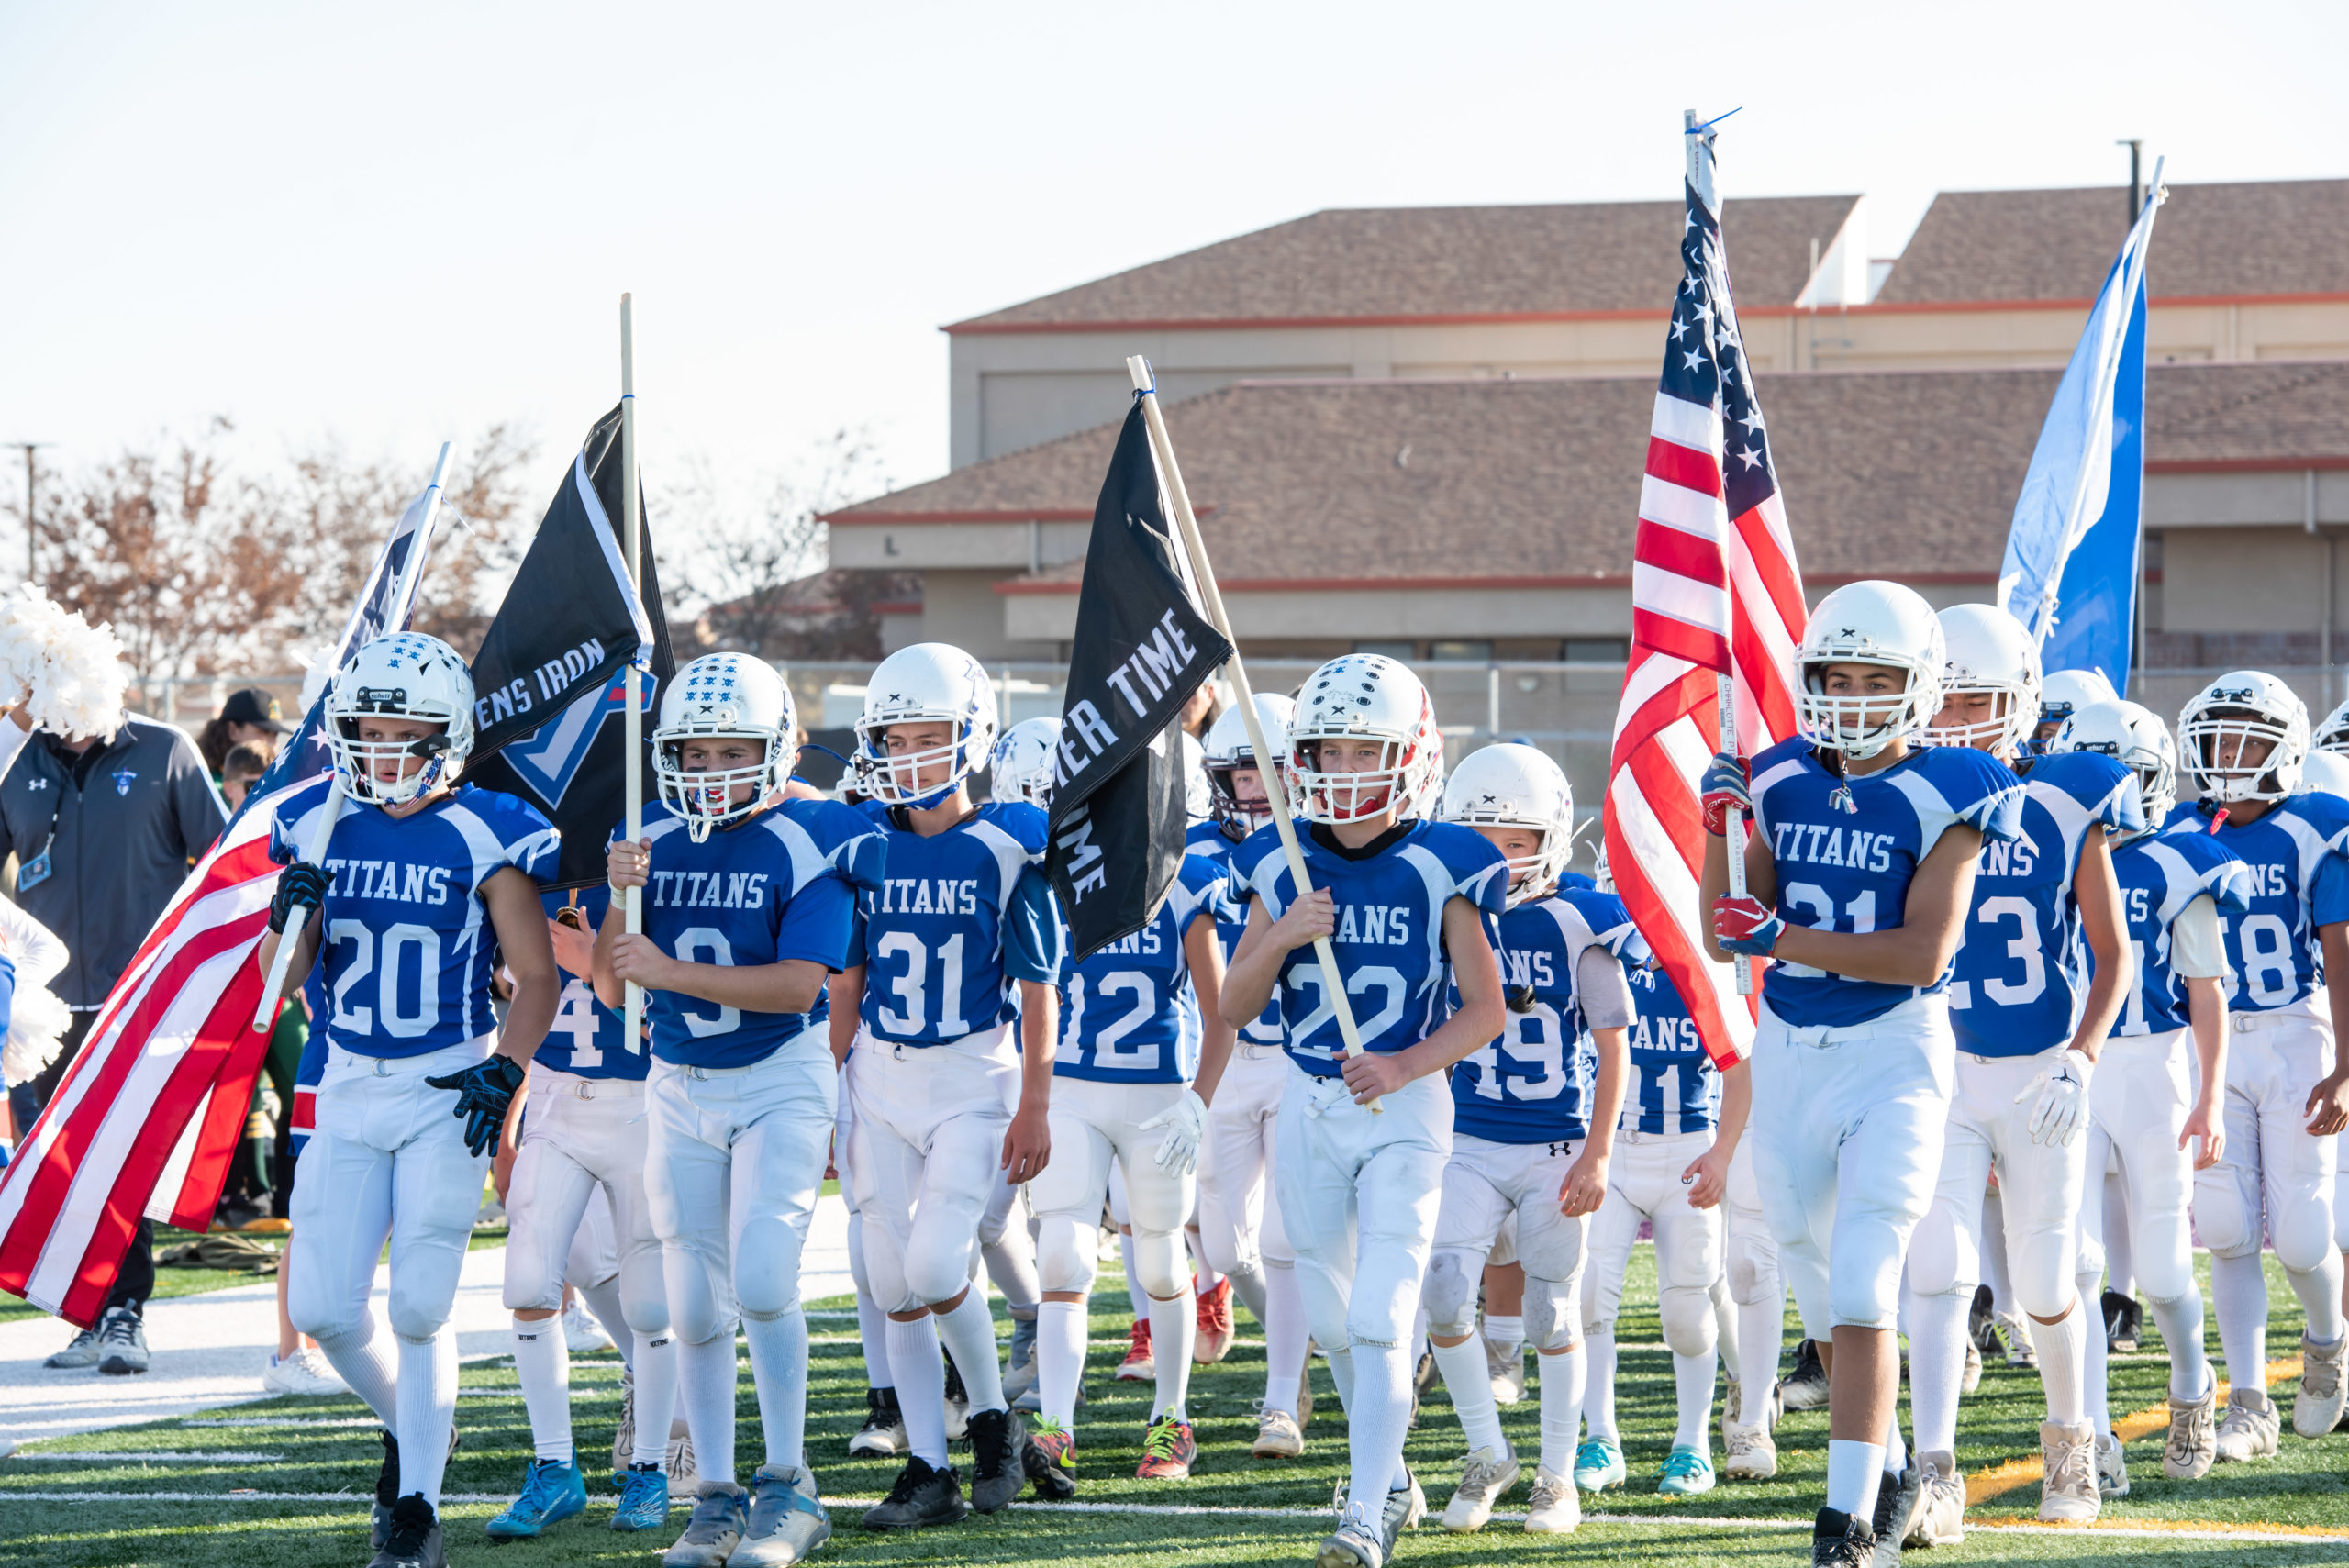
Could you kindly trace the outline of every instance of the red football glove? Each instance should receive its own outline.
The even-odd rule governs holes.
[[[1785,919],[1753,897],[1724,895],[1716,899],[1713,912],[1716,940],[1725,950],[1753,957],[1769,957],[1786,929]]]
[[[1723,751],[1714,757],[1701,778],[1700,801],[1705,830],[1715,837],[1727,836],[1727,819],[1731,811],[1749,817],[1752,813],[1749,768],[1746,759]]]

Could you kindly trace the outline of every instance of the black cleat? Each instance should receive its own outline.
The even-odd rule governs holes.
[[[2115,1353],[2134,1353],[2140,1347],[2142,1337],[2142,1309],[2136,1298],[2109,1290],[2102,1293],[2100,1303],[2107,1331],[2109,1351]]]
[[[1798,1343],[1792,1370],[1778,1386],[1784,1407],[1789,1409],[1810,1409],[1826,1406],[1829,1395],[1829,1379],[1813,1340],[1806,1339]]]
[[[386,1539],[368,1568],[448,1568],[441,1527],[434,1510],[417,1493],[400,1497],[393,1506]]]
[[[1836,1510],[1821,1507],[1816,1517],[1813,1540],[1813,1568],[1872,1568],[1875,1558],[1876,1539],[1868,1522]]]
[[[896,1388],[867,1388],[868,1415],[863,1424],[850,1440],[849,1452],[853,1457],[895,1457],[908,1451],[905,1425]]]
[[[384,1454],[376,1485],[371,1519],[371,1550],[379,1553],[384,1551],[391,1529],[393,1510],[400,1494],[399,1450],[396,1438],[388,1428],[380,1432]],[[461,1436],[452,1422],[449,1451],[453,1455],[460,1446]]]
[[[1994,1326],[1994,1294],[1988,1284],[1979,1284],[1969,1306],[1968,1332],[1978,1352],[1986,1356],[2003,1353],[2003,1346],[1997,1337]]]
[[[973,1469],[969,1505],[978,1512],[991,1514],[999,1511],[1019,1496],[1028,1481],[1027,1451],[1033,1445],[1020,1418],[1008,1410],[982,1410],[968,1418]]]
[[[963,1500],[957,1473],[952,1467],[934,1468],[918,1455],[910,1456],[884,1501],[863,1514],[862,1528],[874,1530],[919,1529],[955,1523],[966,1517],[969,1510]]]
[[[1875,1568],[1891,1568],[1899,1562],[1902,1547],[1917,1511],[1922,1490],[1922,1474],[1913,1459],[1898,1476],[1887,1472],[1882,1476],[1872,1518],[1872,1533],[1875,1539],[1872,1558]]]
[[[950,1355],[945,1362],[945,1431],[949,1442],[963,1441],[967,1435],[969,1419],[969,1396],[959,1371]]]

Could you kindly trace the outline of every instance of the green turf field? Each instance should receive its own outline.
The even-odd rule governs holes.
[[[855,1528],[858,1507],[885,1491],[896,1465],[844,1456],[864,1405],[853,1318],[832,1301],[816,1315],[809,1451],[839,1528],[824,1556],[841,1562],[1226,1563],[1301,1562],[1327,1528],[1327,1503],[1344,1465],[1343,1431],[1324,1367],[1314,1375],[1321,1403],[1301,1462],[1257,1462],[1247,1455],[1264,1362],[1243,1312],[1241,1345],[1193,1380],[1201,1462],[1189,1484],[1133,1480],[1148,1386],[1111,1379],[1126,1328],[1122,1311],[1097,1313],[1087,1410],[1080,1416],[1080,1502],[1116,1511],[1031,1507],[913,1537],[867,1536]],[[276,1426],[249,1423],[357,1419],[362,1408],[345,1401],[271,1400],[216,1413],[217,1426],[169,1421],[37,1445],[37,1451],[267,1456],[0,1463],[0,1564],[359,1568],[365,1561],[366,1501],[381,1455],[373,1426]],[[1624,1319],[1619,1402],[1632,1483],[1585,1507],[1597,1516],[1575,1537],[1530,1537],[1500,1518],[1476,1537],[1451,1537],[1431,1525],[1406,1538],[1397,1562],[1456,1564],[1498,1560],[1697,1565],[1806,1562],[1804,1532],[1824,1480],[1825,1412],[1790,1413],[1780,1429],[1781,1476],[1669,1503],[1653,1493],[1653,1473],[1670,1444],[1670,1372],[1653,1309]],[[2106,1507],[2105,1521],[2159,1534],[1976,1531],[1965,1547],[1918,1555],[1929,1562],[2031,1562],[2132,1558],[2182,1563],[2331,1562],[2349,1557],[2349,1432],[2310,1443],[2290,1435],[2278,1460],[2221,1469],[2203,1484],[2179,1487],[2161,1479],[2159,1433],[2131,1445],[2132,1494]],[[514,1568],[652,1562],[666,1541],[610,1534],[607,1496],[592,1485],[590,1512],[537,1541],[493,1548],[480,1528],[515,1485],[529,1451],[528,1429],[509,1363],[467,1365],[458,1417],[464,1441],[448,1481],[445,1510],[454,1561]],[[1970,1474],[2034,1452],[2041,1402],[2035,1373],[1994,1362],[1964,1415],[1961,1462]],[[599,1476],[617,1406],[618,1359],[608,1353],[574,1362],[573,1388],[582,1456]],[[1431,1396],[1408,1451],[1437,1508],[1449,1495],[1462,1445],[1442,1393]],[[2158,1403],[2165,1376],[2149,1318],[2147,1351],[2116,1363],[2115,1416]],[[2028,1484],[1974,1507],[1981,1525],[2034,1523],[2038,1487]],[[2272,1265],[2271,1356],[2296,1353],[2299,1308]],[[1527,1465],[1539,1442],[1535,1396],[1502,1415]],[[745,1363],[738,1402],[743,1472],[759,1457],[755,1404]],[[1651,1253],[1641,1247],[1628,1297],[1653,1296]],[[2342,1531],[2340,1540],[2247,1539],[2243,1531]],[[1502,1509],[1523,1509],[1522,1485]],[[2288,1411],[2292,1386],[2273,1390]]]

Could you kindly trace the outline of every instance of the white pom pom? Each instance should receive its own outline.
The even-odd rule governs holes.
[[[62,1037],[72,1018],[65,1005],[46,987],[19,983],[15,992],[5,1044],[0,1044],[0,1081],[12,1087],[31,1081],[56,1058]]]
[[[14,595],[0,601],[0,701],[24,695],[31,723],[65,737],[95,736],[110,740],[123,721],[122,698],[129,681],[123,647],[108,624],[91,628],[79,613],[67,613],[27,583]]]

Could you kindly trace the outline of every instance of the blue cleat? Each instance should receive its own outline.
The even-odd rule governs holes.
[[[611,1480],[621,1495],[609,1528],[615,1531],[626,1532],[665,1529],[671,1509],[668,1479],[659,1465],[649,1465],[642,1468],[632,1467],[614,1473]]]
[[[1576,1487],[1585,1492],[1595,1493],[1623,1483],[1626,1477],[1626,1467],[1620,1445],[1611,1439],[1594,1437],[1586,1440],[1577,1449],[1573,1465],[1573,1478]]]
[[[1679,1496],[1693,1496],[1711,1490],[1715,1484],[1715,1472],[1707,1452],[1695,1446],[1675,1446],[1660,1469],[1658,1491],[1661,1495]]]
[[[585,1511],[584,1482],[575,1463],[534,1459],[527,1472],[524,1485],[516,1501],[487,1523],[486,1533],[494,1540],[529,1539],[539,1536],[551,1525]]]

